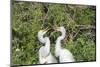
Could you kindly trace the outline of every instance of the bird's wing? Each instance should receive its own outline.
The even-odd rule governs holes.
[[[71,52],[69,50],[65,49],[63,49],[60,53],[59,60],[60,58],[60,62],[74,62],[75,61],[73,56]]]
[[[48,57],[47,58],[47,62],[50,63],[57,63],[57,61],[55,57],[50,53]]]

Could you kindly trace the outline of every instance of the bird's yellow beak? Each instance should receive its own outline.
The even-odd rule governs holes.
[[[54,29],[55,31],[59,31],[60,28],[59,27],[55,27]]]
[[[50,29],[47,28],[41,31],[45,32],[43,33],[45,33]]]

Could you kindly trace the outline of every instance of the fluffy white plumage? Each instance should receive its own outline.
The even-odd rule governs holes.
[[[62,48],[61,45],[61,41],[65,38],[66,32],[65,28],[62,26],[61,27],[57,27],[57,29],[56,30],[61,32],[62,34],[62,35],[58,37],[56,41],[55,52],[56,57],[59,57],[59,62],[74,62],[75,60],[71,52],[67,49]]]
[[[39,63],[42,64],[53,63],[57,63],[57,61],[51,53],[50,50],[50,41],[48,37],[43,37],[43,35],[47,32],[43,30],[40,30],[38,33],[38,38],[41,43],[46,44],[40,48],[39,51]]]

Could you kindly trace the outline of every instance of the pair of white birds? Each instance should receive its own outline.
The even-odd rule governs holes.
[[[40,30],[38,33],[38,38],[41,43],[46,44],[40,48],[39,51],[39,63],[42,64],[53,63],[57,63],[57,61],[55,57],[51,54],[50,49],[50,41],[49,37],[43,37],[45,33],[46,35],[47,30]],[[54,30],[59,31],[63,34],[57,38],[55,48],[55,56],[60,59],[59,60],[60,63],[65,62],[74,62],[75,60],[71,52],[67,49],[62,48],[61,45],[61,41],[65,38],[66,32],[65,28],[63,26],[59,27],[58,27]]]

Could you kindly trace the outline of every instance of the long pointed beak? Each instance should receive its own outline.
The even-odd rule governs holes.
[[[54,27],[55,32],[56,31],[59,31],[59,27]]]
[[[47,28],[42,31],[46,33],[49,29],[50,28],[48,28]]]

